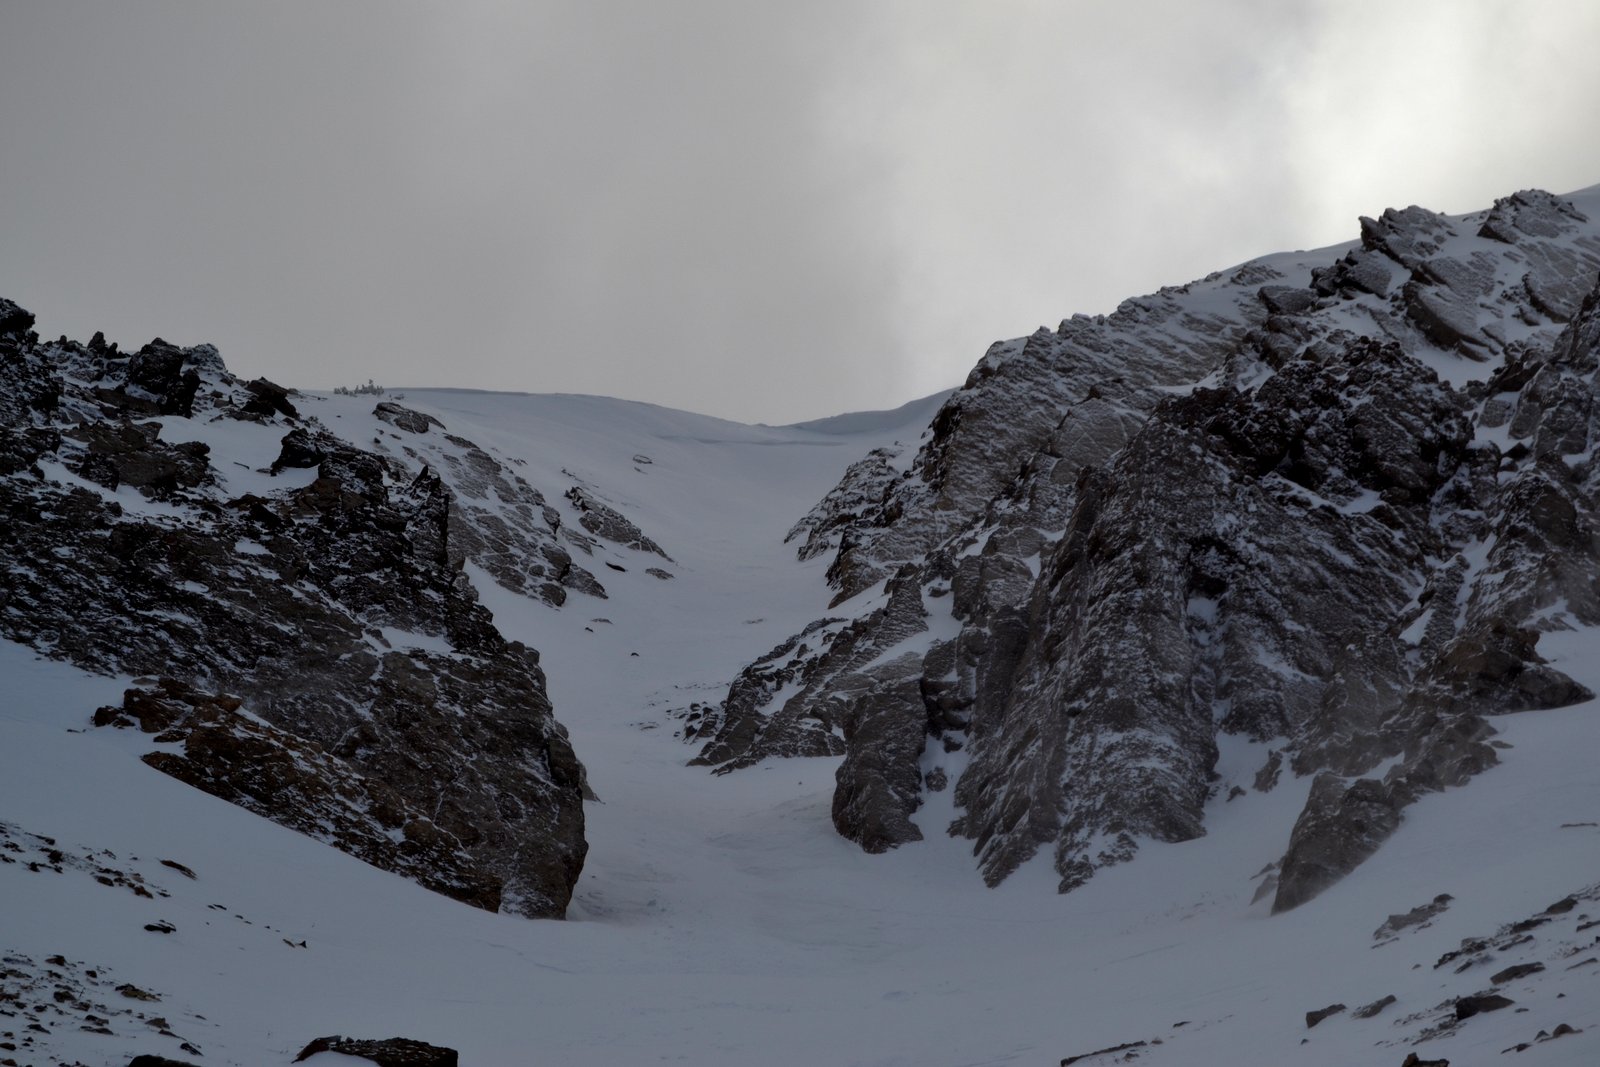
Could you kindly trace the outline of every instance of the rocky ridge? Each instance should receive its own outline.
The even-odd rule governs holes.
[[[1224,788],[1271,790],[1287,772],[1316,778],[1278,870],[1274,908],[1300,905],[1372,854],[1419,794],[1458,784],[1495,762],[1492,715],[1569,704],[1592,695],[1543,661],[1540,634],[1599,623],[1595,396],[1600,355],[1600,207],[1528,190],[1472,215],[1451,218],[1415,207],[1361,220],[1361,241],[1329,252],[1272,256],[993,347],[939,412],[915,457],[868,455],[793,530],[802,559],[830,553],[835,612],[747,668],[700,724],[701,762],[726,771],[773,756],[843,754],[833,809],[837,830],[873,852],[920,838],[913,816],[927,791],[953,784],[961,814],[949,831],[972,839],[982,875],[993,884],[1048,847],[1064,891],[1136,852],[1142,840],[1183,841],[1204,833],[1205,805]],[[1255,742],[1260,769],[1240,784],[1216,779],[1218,739],[1226,735]]]
[[[179,348],[158,340],[128,355],[98,335],[89,343],[39,340],[30,313],[0,300],[0,537],[9,565],[0,572],[0,635],[93,671],[145,676],[118,708],[102,709],[98,723],[139,727],[170,747],[153,750],[146,761],[173,776],[476,906],[531,916],[561,916],[582,866],[585,774],[548,702],[537,652],[499,634],[463,567],[471,560],[495,581],[556,606],[572,591],[604,597],[604,588],[571,555],[606,552],[498,459],[424,415],[386,401],[373,414],[397,432],[358,448],[300,410],[309,400],[264,380],[239,381],[210,346]]]

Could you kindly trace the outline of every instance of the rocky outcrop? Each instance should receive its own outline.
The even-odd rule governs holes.
[[[884,499],[895,483],[909,473],[896,464],[904,450],[898,446],[874,448],[863,458],[850,465],[837,485],[809,512],[794,524],[784,539],[786,543],[803,538],[797,553],[800,559],[808,560],[840,549],[839,530],[859,524],[864,516]]]
[[[954,779],[959,817],[949,830],[972,840],[982,875],[993,884],[1048,847],[1065,892],[1150,841],[1181,841],[1204,833],[1220,734],[1258,741],[1264,766],[1244,781],[1271,790],[1285,769],[1317,780],[1279,866],[1275,908],[1305,902],[1376,850],[1418,795],[1459,784],[1495,762],[1490,715],[1571,703],[1591,695],[1539,655],[1541,633],[1600,622],[1594,412],[1600,354],[1600,222],[1550,194],[1524,191],[1459,219],[1414,207],[1362,220],[1360,242],[1327,253],[1271,257],[992,348],[935,417],[916,456],[868,455],[790,533],[803,559],[829,552],[837,613],[744,671],[695,736],[708,741],[698,760],[725,771],[773,755],[843,752],[833,813],[840,831],[872,850],[917,839],[922,789]]]
[[[385,401],[376,405],[374,415],[381,420],[406,432],[419,435],[428,433],[432,428],[444,429],[444,424],[432,416],[403,406],[397,403]]]
[[[1405,930],[1413,927],[1424,928],[1448,908],[1453,899],[1450,894],[1438,894],[1431,902],[1416,907],[1407,912],[1391,914],[1379,928],[1374,931],[1373,938],[1377,941],[1386,941],[1392,939]]]
[[[580,513],[579,524],[594,536],[632,550],[655,554],[671,562],[671,557],[654,541],[644,534],[642,530],[622,513],[598,500],[593,493],[579,486],[572,486],[565,494],[566,498]]]
[[[160,750],[144,755],[144,762],[174,778],[310,836],[318,837],[375,866],[407,875],[426,887],[482,909],[498,910],[503,880],[468,852],[464,843],[382,778],[365,775],[321,746],[249,717],[236,697],[201,693],[173,679],[163,679],[154,687],[127,690],[122,705],[102,708],[95,715],[96,726],[132,726],[152,734],[157,742],[182,744],[182,751]]]
[[[582,865],[584,772],[547,700],[537,653],[500,635],[462,568],[467,553],[456,493],[433,469],[353,446],[304,416],[288,391],[263,380],[241,384],[208,346],[180,350],[156,341],[130,358],[103,344],[41,343],[26,331],[26,313],[0,308],[14,327],[0,342],[0,537],[9,565],[0,571],[0,635],[88,669],[165,679],[133,691],[115,715],[184,747],[152,753],[147,762],[174,776],[472,904],[530,916],[561,916]],[[213,466],[205,443],[229,437],[271,443],[249,470]]]
[[[604,599],[607,591],[595,576],[573,558],[573,549],[585,557],[595,554],[594,539],[564,524],[562,513],[508,464],[470,440],[448,432],[444,425],[433,417],[388,401],[376,405],[374,416],[405,433],[373,441],[380,454],[398,454],[407,464],[428,469],[449,488],[448,555],[450,566],[459,568],[468,560],[483,568],[496,583],[511,591],[541,600],[552,607],[562,607],[571,591]]]
[[[703,752],[691,763],[714,765],[722,774],[773,757],[847,755],[837,774],[832,820],[840,833],[876,853],[922,836],[909,817],[921,804],[921,755],[930,726],[923,695],[925,684],[922,646],[927,644],[927,615],[916,575],[910,570],[889,584],[888,599],[879,610],[843,629],[840,620],[820,620],[743,672],[730,690],[728,699],[701,724],[698,736],[710,738]],[[799,689],[770,715],[760,710],[779,692],[794,686]]]
[[[322,1053],[333,1053],[340,1056],[366,1059],[382,1067],[457,1067],[459,1056],[455,1050],[408,1038],[393,1038],[378,1040],[353,1039],[336,1035],[313,1040],[302,1049],[293,1062],[302,1062]]]

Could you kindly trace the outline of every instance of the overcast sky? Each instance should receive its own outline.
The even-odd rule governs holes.
[[[1565,192],[1600,182],[1600,4],[1590,0],[977,2],[377,2],[217,4],[0,0],[0,292],[36,312],[42,333],[217,344],[234,370],[309,389],[362,382],[612,394],[753,421],[781,422],[898,403],[959,382],[989,344],[1268,252],[1352,239],[1356,216],[1411,203],[1462,213],[1529,185]]]

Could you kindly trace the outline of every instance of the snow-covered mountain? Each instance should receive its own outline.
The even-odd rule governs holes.
[[[931,789],[953,786],[960,815],[952,831],[973,840],[984,876],[993,884],[1048,847],[1064,891],[1133,856],[1144,840],[1185,841],[1206,833],[1206,805],[1218,791],[1273,790],[1284,767],[1319,778],[1273,877],[1279,911],[1308,900],[1371,854],[1419,794],[1463,782],[1496,761],[1487,714],[1576,704],[1594,695],[1541,652],[1540,640],[1599,623],[1595,371],[1600,362],[1600,194],[1561,198],[1525,191],[1461,219],[1412,208],[1364,220],[1358,245],[1263,259],[993,348],[940,411],[915,458],[868,456],[800,524],[802,558],[827,555],[839,620],[819,620],[734,683],[702,758],[731,769],[777,755],[844,755],[833,822],[872,852],[922,837],[911,817]],[[1246,744],[1231,775],[1216,775],[1221,745]]]
[[[458,1050],[466,1064],[1400,1063],[1592,1063],[1600,1053],[1600,831],[1596,370],[1600,370],[1600,187],[1565,198],[1522,192],[1472,216],[1386,211],[1350,246],[1270,257],[991,349],[962,388],[895,409],[767,428],[605,398],[417,390],[398,396],[304,394],[232,375],[214,349],[40,340],[24,309],[0,305],[0,1064],[124,1064],[139,1053],[192,1063],[285,1064],[317,1037],[413,1038]],[[332,1043],[308,1063],[364,1062],[361,1045]]]

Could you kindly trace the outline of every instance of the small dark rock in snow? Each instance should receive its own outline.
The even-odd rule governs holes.
[[[1455,1004],[1455,1014],[1458,1021],[1464,1020],[1484,1012],[1499,1010],[1512,1005],[1514,1001],[1496,994],[1480,994],[1459,998]]]
[[[116,987],[117,992],[128,998],[143,1001],[158,1001],[162,998],[159,995],[140,988],[130,983],[125,983]]]
[[[1453,897],[1448,894],[1439,894],[1430,903],[1416,907],[1403,914],[1391,914],[1388,918],[1373,934],[1374,939],[1380,940],[1393,936],[1403,929],[1426,922],[1446,910]]]
[[[1389,1005],[1395,1003],[1397,998],[1391,994],[1355,1010],[1351,1013],[1354,1018],[1363,1019],[1372,1018],[1381,1012]]]
[[[1470,956],[1482,952],[1488,947],[1488,943],[1481,939],[1465,939],[1459,949],[1448,952],[1442,955],[1432,967],[1436,970],[1448,963],[1465,956]]]
[[[1327,1018],[1346,1010],[1346,1006],[1342,1003],[1336,1003],[1322,1009],[1306,1013],[1306,1023],[1308,1029],[1316,1026]]]
[[[405,1038],[393,1038],[381,1040],[357,1040],[334,1035],[313,1040],[299,1054],[293,1062],[301,1062],[319,1053],[327,1052],[367,1059],[383,1067],[458,1067],[458,1054],[455,1050]]]
[[[1493,975],[1490,980],[1493,985],[1498,986],[1545,970],[1544,964],[1536,962],[1511,966]]]
[[[185,865],[169,859],[161,859],[160,863],[165,866],[177,871],[190,879],[196,879],[197,876],[193,870]]]
[[[143,927],[147,931],[161,933],[165,934],[175,932],[176,928],[173,924],[165,921],[160,921],[155,923],[147,924]]]
[[[1060,1062],[1060,1067],[1066,1067],[1080,1060],[1103,1055],[1130,1050],[1146,1046],[1147,1042],[1143,1041],[1137,1041],[1101,1049],[1091,1052],[1063,1058]]]

